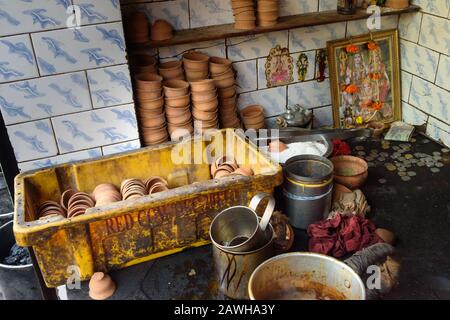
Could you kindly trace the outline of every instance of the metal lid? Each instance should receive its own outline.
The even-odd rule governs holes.
[[[284,169],[284,173],[286,177],[292,180],[306,182],[320,182],[328,180],[332,178],[333,174],[334,167],[331,161],[324,157],[313,155],[301,155],[290,158],[286,163]]]

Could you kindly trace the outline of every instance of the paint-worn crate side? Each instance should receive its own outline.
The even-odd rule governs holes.
[[[54,287],[64,284],[75,270],[79,270],[81,280],[88,280],[95,271],[107,271],[122,268],[183,250],[188,247],[199,246],[209,243],[208,233],[210,222],[217,213],[231,205],[247,205],[252,196],[260,191],[272,193],[274,188],[282,183],[282,168],[260,153],[257,148],[231,130],[220,130],[210,139],[196,139],[175,144],[171,143],[89,161],[83,161],[22,174],[16,177],[14,231],[18,245],[32,247],[47,286]],[[58,201],[63,191],[70,188],[91,193],[99,183],[112,183],[119,187],[121,180],[132,177],[146,179],[151,176],[162,176],[169,180],[171,190],[133,200],[128,200],[89,209],[84,215],[69,219],[58,217],[37,221],[37,209],[42,202],[48,200]],[[235,175],[220,179],[211,179],[209,162],[205,154],[211,154],[210,159],[223,154],[219,146],[228,146],[241,166],[251,166],[256,176],[248,177]],[[177,154],[188,161],[172,161]]]

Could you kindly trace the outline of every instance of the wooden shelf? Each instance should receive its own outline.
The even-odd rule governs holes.
[[[328,11],[309,13],[285,17],[281,17],[277,25],[270,27],[259,27],[249,30],[240,30],[234,29],[234,24],[227,24],[182,30],[176,31],[173,38],[165,41],[151,41],[145,44],[130,46],[134,48],[150,47],[155,48],[183,44],[222,39],[234,37],[258,34],[289,29],[312,26],[363,19],[368,18],[371,14],[367,14],[365,9],[360,9],[355,15],[346,15],[338,14],[337,11]],[[420,6],[412,5],[405,9],[397,9],[382,8],[381,16],[395,15],[403,13],[419,12]]]

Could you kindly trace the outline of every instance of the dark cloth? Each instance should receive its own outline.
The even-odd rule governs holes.
[[[372,245],[384,241],[374,233],[376,228],[371,221],[358,215],[344,216],[338,213],[334,218],[318,222],[310,225],[308,229],[309,243],[309,251],[333,256],[339,258],[356,252]]]

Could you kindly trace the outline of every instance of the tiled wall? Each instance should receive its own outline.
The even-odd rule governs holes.
[[[401,41],[400,43],[402,56],[402,95],[404,120],[410,123],[418,125],[426,124],[426,133],[436,140],[440,140],[450,147],[450,21],[450,0],[412,0],[415,4],[420,5],[422,9],[421,13],[402,15],[399,21],[399,25]]]
[[[314,110],[316,127],[332,125],[332,116],[329,80],[320,83],[316,81],[315,59],[317,50],[326,48],[326,40],[337,39],[367,33],[366,20],[346,22],[321,26],[295,29],[265,34],[162,48],[158,52],[161,60],[179,59],[182,53],[191,49],[198,49],[211,55],[225,56],[234,61],[234,67],[238,71],[239,99],[239,107],[258,102],[264,107],[269,126],[274,123],[276,116],[284,112],[286,107],[298,103]],[[401,16],[382,17],[382,29],[397,28],[400,22],[402,37],[402,67],[404,119],[413,123],[424,121],[428,124],[428,134],[437,140],[442,140],[449,146],[449,125],[448,90],[450,35],[448,18],[450,1],[444,0],[418,0],[414,2],[424,8],[424,13],[415,13]],[[152,22],[156,19],[166,19],[177,29],[190,28],[234,22],[229,0],[172,0],[168,1],[122,0],[123,15],[137,8],[146,12]],[[265,62],[270,50],[277,45],[288,48],[294,62],[294,81],[287,86],[266,88]],[[280,0],[281,16],[336,9],[336,0]],[[302,52],[307,54],[310,65],[305,82],[299,82],[295,63]],[[428,97],[425,88],[433,94]]]
[[[80,160],[140,147],[130,78],[126,57],[126,52],[119,0],[9,0],[0,2],[0,109],[21,170],[29,170],[74,160]],[[66,22],[72,13],[71,5],[77,5],[80,10],[82,26],[78,29],[69,29]]]

